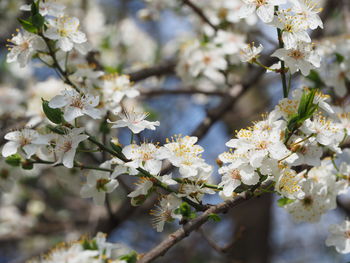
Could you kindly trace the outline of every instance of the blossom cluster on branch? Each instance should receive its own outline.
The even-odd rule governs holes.
[[[255,196],[272,192],[280,196],[278,203],[298,222],[317,222],[324,213],[337,207],[337,196],[346,192],[350,185],[350,149],[344,148],[350,130],[350,113],[347,108],[332,105],[332,98],[321,91],[320,87],[333,87],[336,95],[341,98],[347,94],[347,87],[350,77],[350,49],[343,41],[312,43],[309,31],[324,27],[320,17],[321,8],[309,0],[287,0],[181,1],[189,8],[183,12],[195,11],[199,15],[194,18],[198,33],[194,38],[182,39],[179,43],[176,74],[188,85],[226,88],[235,84],[235,73],[250,63],[265,71],[281,75],[283,97],[270,113],[263,114],[262,120],[253,123],[250,127],[236,131],[235,136],[225,144],[231,149],[218,156],[220,183],[214,184],[214,169],[202,156],[203,150],[195,136],[174,135],[163,143],[153,143],[142,136],[145,130],[155,130],[161,124],[140,107],[126,106],[125,100],[139,97],[142,93],[139,86],[122,70],[110,73],[87,61],[87,55],[94,49],[87,36],[80,28],[79,18],[71,17],[61,3],[39,0],[20,8],[29,15],[19,21],[23,27],[9,40],[7,62],[17,62],[23,68],[33,59],[54,70],[61,80],[52,80],[53,92],[48,99],[43,92],[42,100],[33,102],[33,112],[41,112],[31,119],[24,128],[6,133],[3,138],[7,141],[2,148],[2,155],[9,165],[29,170],[63,166],[70,169],[79,168],[87,172],[80,193],[83,198],[92,198],[95,204],[104,205],[107,197],[119,187],[121,175],[126,175],[135,179],[136,185],[127,195],[134,206],[142,205],[151,195],[158,195],[159,200],[152,212],[154,226],[158,232],[163,231],[165,223],[177,220],[183,224],[194,218],[212,206],[203,202],[204,196],[217,194],[224,200],[232,200],[241,193],[250,192]],[[134,262],[139,255],[123,251],[112,255],[117,246],[107,243],[104,236],[100,234],[92,240],[87,239],[55,249],[39,262],[60,262],[63,256],[71,262]],[[251,24],[262,23],[276,30],[278,47],[270,56],[278,59],[278,64],[264,66],[263,44],[248,43],[246,32]],[[339,253],[350,253],[350,224],[346,220],[343,224],[330,227],[330,236],[325,243],[329,246],[335,246]],[[138,14],[145,19],[156,19],[164,8],[177,8],[177,1],[146,0],[146,7]],[[0,189],[9,191],[17,178],[2,170],[0,176]],[[127,128],[130,135],[130,144],[122,145],[118,136],[122,128]],[[292,79],[299,71],[303,76],[302,85],[292,91]],[[82,158],[88,155],[98,159],[100,165],[92,166]],[[8,91],[8,97],[13,101],[19,100],[18,95]]]

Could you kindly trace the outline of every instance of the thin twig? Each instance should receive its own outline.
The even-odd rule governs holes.
[[[211,27],[215,30],[213,31],[218,31],[217,25],[216,27],[207,17],[200,8],[191,1],[189,0],[183,0],[183,3],[192,9],[201,19]]]
[[[241,226],[236,232],[232,241],[227,244],[223,246],[220,246],[214,241],[208,237],[203,228],[204,227],[199,228],[199,232],[202,236],[213,249],[220,253],[225,253],[235,245],[237,241],[241,239],[245,230],[245,226]]]

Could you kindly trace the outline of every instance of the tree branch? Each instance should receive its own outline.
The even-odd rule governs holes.
[[[189,0],[183,0],[183,4],[186,5],[190,8],[206,23],[211,27],[215,30],[213,31],[218,31],[218,28],[210,21],[199,7]]]
[[[175,71],[176,61],[174,60],[171,60],[163,62],[161,64],[153,66],[153,67],[142,69],[138,71],[127,73],[130,76],[130,80],[135,82],[143,80],[153,76],[159,76],[173,74]]]
[[[148,252],[142,256],[140,260],[137,261],[137,263],[146,263],[151,262],[157,258],[163,255],[172,247],[179,242],[185,238],[192,232],[196,230],[201,226],[207,222],[211,214],[225,213],[231,208],[236,206],[247,200],[251,199],[254,196],[252,192],[248,191],[243,193],[239,195],[235,198],[211,207],[204,212],[196,218],[188,222],[179,229],[170,235],[163,241],[158,245]]]

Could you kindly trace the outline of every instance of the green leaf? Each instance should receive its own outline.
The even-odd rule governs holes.
[[[284,198],[280,198],[277,202],[278,206],[281,207],[285,206],[286,205],[294,202],[295,200],[287,198],[288,197],[282,197]]]
[[[18,20],[19,22],[25,30],[31,33],[37,33],[37,28],[29,21],[22,19],[19,18]]]
[[[213,213],[211,214],[209,214],[208,219],[210,219],[214,221],[215,222],[220,222],[221,220],[221,219],[217,214]]]
[[[128,263],[136,263],[137,261],[137,253],[134,251],[132,251],[132,252],[126,255],[121,256],[119,259],[122,260],[126,261]]]
[[[31,5],[31,12],[32,16],[37,15],[35,14],[39,14],[39,1],[35,2],[34,0],[33,3]]]
[[[97,244],[96,240],[90,240],[84,239],[82,243],[82,246],[84,250],[97,250],[99,249]]]
[[[20,166],[22,159],[22,157],[18,154],[13,154],[15,155],[8,156],[5,160],[6,163],[12,166],[16,167]]]
[[[43,27],[45,19],[44,18],[41,14],[38,13],[38,14],[33,15],[31,19],[32,25],[38,29],[41,29]]]
[[[192,209],[190,205],[186,202],[183,202],[180,206],[179,208],[175,209],[174,213],[182,215],[185,219],[192,219],[196,217],[196,213],[192,211]]]
[[[335,53],[336,59],[339,64],[343,62],[345,60],[344,56],[338,53]]]
[[[59,109],[54,109],[49,107],[49,102],[43,99],[42,100],[42,107],[45,114],[48,119],[52,122],[56,124],[58,124],[62,123],[63,119],[63,112]]]

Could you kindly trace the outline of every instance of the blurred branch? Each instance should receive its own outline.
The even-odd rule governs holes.
[[[175,70],[176,62],[175,60],[169,60],[162,63],[148,68],[142,69],[138,71],[127,73],[130,77],[130,80],[135,82],[143,80],[150,77],[156,76],[160,76],[164,75],[173,74]]]
[[[246,227],[242,226],[236,232],[234,237],[232,241],[227,244],[223,246],[220,246],[214,241],[208,237],[202,227],[198,229],[200,230],[199,231],[202,236],[213,249],[220,253],[225,253],[229,250],[235,245],[237,241],[241,239],[245,230],[245,228]]]
[[[181,89],[169,90],[165,89],[161,89],[147,90],[141,91],[141,95],[147,96],[148,97],[152,97],[166,95],[186,95],[201,94],[211,96],[227,96],[229,92],[219,91],[207,91],[195,89],[185,88],[179,88]]]
[[[254,190],[259,186],[255,186],[255,189],[240,194],[236,197],[230,200],[227,200],[217,205],[212,206],[195,219],[191,220],[186,223],[179,229],[171,234],[163,241],[158,245],[143,255],[137,263],[146,263],[151,262],[157,258],[165,254],[169,249],[188,236],[194,231],[200,227],[207,222],[212,214],[226,213],[230,209],[254,197]]]
[[[211,27],[215,30],[213,31],[218,31],[218,28],[213,24],[212,23],[206,16],[201,9],[190,0],[183,0],[183,4],[188,6],[190,8],[206,23]]]
[[[324,24],[326,23],[326,22],[331,16],[334,12],[339,6],[342,2],[343,1],[326,0],[326,2],[324,5],[322,13],[321,12],[320,17]],[[319,28],[312,32],[311,37],[314,39],[318,39],[322,37],[325,32],[323,29]]]

